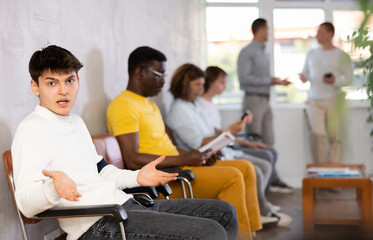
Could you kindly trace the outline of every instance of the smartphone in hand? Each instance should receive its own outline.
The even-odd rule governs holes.
[[[329,72],[325,74],[323,75],[328,78],[332,77],[332,73]]]
[[[251,111],[250,110],[246,110],[244,114],[241,116],[241,120],[243,120],[247,115],[251,113]]]

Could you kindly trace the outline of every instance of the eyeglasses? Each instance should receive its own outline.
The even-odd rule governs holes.
[[[167,75],[167,74],[159,72],[150,68],[147,69],[153,73],[153,74],[162,79],[163,77],[164,79]]]

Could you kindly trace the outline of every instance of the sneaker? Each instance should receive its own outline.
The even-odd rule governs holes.
[[[276,193],[292,193],[294,192],[293,188],[282,181],[280,180],[276,180],[278,181],[273,182],[271,186],[270,187],[270,192]]]
[[[293,190],[292,189],[277,187],[279,186],[270,186],[269,191],[272,193],[285,193],[283,194],[293,193]]]
[[[258,240],[261,239],[257,236],[256,232],[252,232],[251,237],[252,240]]]
[[[280,227],[285,227],[289,225],[292,221],[292,217],[284,213],[272,213],[272,215],[270,216],[277,218],[278,220],[277,226]]]
[[[271,212],[276,213],[280,211],[281,211],[282,208],[280,206],[272,204],[271,202],[267,201],[268,207],[269,207]]]
[[[276,227],[278,225],[279,219],[278,217],[270,216],[261,216],[261,220],[263,227],[263,228],[267,228]]]

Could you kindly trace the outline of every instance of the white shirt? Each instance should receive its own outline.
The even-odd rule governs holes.
[[[193,103],[180,99],[175,99],[171,106],[170,112],[169,112],[167,120],[167,124],[173,132],[177,146],[183,148],[187,150],[194,149],[198,149],[202,144],[203,139],[209,137],[214,136],[216,133],[214,127],[211,122],[209,113],[205,112],[200,103],[202,98]],[[243,152],[239,150],[235,150],[226,147],[222,149],[223,159],[233,159],[238,158],[243,156]],[[209,103],[213,104],[218,114],[219,112],[216,106],[212,103],[207,101]]]
[[[139,186],[136,180],[138,171],[120,170],[111,165],[105,166],[99,174],[96,165],[103,158],[97,154],[89,133],[82,119],[78,115],[62,116],[58,115],[41,106],[37,106],[34,111],[21,122],[17,129],[12,145],[12,152],[17,204],[23,214],[27,217],[31,217],[43,211],[53,207],[109,204],[122,204],[132,197],[119,189]],[[41,174],[43,169],[51,171],[63,171],[76,183],[78,192],[82,195],[78,202],[71,202],[60,197],[56,191],[52,179]],[[93,225],[101,217],[91,217],[89,218],[68,218],[59,219],[60,226],[68,235],[67,239],[77,239]]]
[[[318,48],[310,51],[307,55],[305,64],[302,73],[304,75],[308,78],[311,84],[309,91],[309,99],[330,99],[335,97],[342,86],[345,86],[351,84],[353,80],[353,71],[350,57],[344,52],[338,48],[336,48],[329,50],[325,50]],[[336,79],[334,84],[328,84],[323,82],[323,76],[327,73],[332,73]]]
[[[168,127],[172,130],[177,146],[186,150],[194,149],[198,149],[202,144],[203,138],[210,137],[216,135],[215,130],[212,124],[208,119],[196,100],[194,103],[192,103],[178,98],[173,101],[167,119],[167,123]]]
[[[222,122],[218,107],[217,106],[217,105],[212,102],[207,100],[202,97],[198,97],[197,101],[205,113],[207,117],[216,129],[221,129],[222,127]]]

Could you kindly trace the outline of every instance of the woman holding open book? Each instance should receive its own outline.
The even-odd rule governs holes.
[[[242,160],[236,160],[232,161],[218,161],[206,163],[207,167],[210,165],[215,168],[221,168],[221,175],[227,170],[234,172],[243,180],[243,184],[239,183],[235,184],[239,186],[237,194],[230,196],[225,196],[224,200],[228,201],[231,198],[239,200],[240,204],[235,205],[237,212],[240,236],[247,235],[248,231],[252,233],[261,229],[262,227],[259,206],[257,196],[257,192],[255,171],[253,165],[249,162]],[[203,136],[199,134],[199,130],[204,131],[204,129],[199,129],[198,127],[203,125],[208,127],[207,123],[203,122],[199,125],[193,123],[194,120],[188,117],[194,115],[192,112],[196,110],[188,104],[194,104],[188,101],[190,98],[187,93],[181,88],[172,90],[176,99],[173,103],[173,108],[181,110],[181,120],[174,121],[172,115],[178,113],[174,111],[170,117],[168,123],[173,132],[176,143],[179,148],[190,149],[198,149],[203,143]],[[190,141],[196,143],[192,146],[183,145],[178,132],[174,130],[179,127],[182,129],[187,129],[188,136],[191,136]],[[186,79],[185,85],[189,84],[189,79],[196,79],[200,77],[201,72],[190,71],[186,69],[190,73]],[[214,190],[215,186],[207,186],[206,192],[211,192],[210,188]],[[198,181],[204,181],[203,177],[196,179]],[[180,74],[175,73],[175,77]],[[194,83],[191,87],[195,88]],[[181,68],[183,76],[184,72]],[[215,198],[219,198],[219,196],[215,196]],[[203,90],[203,83],[202,85],[202,92]],[[206,178],[210,176],[205,176]]]
[[[266,187],[266,195],[270,192],[288,193],[292,193],[293,189],[284,182],[279,176],[275,168],[278,156],[277,152],[272,145],[270,146],[261,142],[259,135],[251,134],[243,134],[235,139],[235,147],[250,155],[258,157],[265,160],[271,164],[272,168],[271,180]],[[219,110],[217,106],[213,101],[214,97],[223,93],[226,87],[227,77],[227,73],[222,69],[216,66],[209,66],[205,71],[204,93],[196,100],[198,102],[213,125],[215,129],[223,129]],[[250,112],[248,108],[245,112]],[[248,141],[252,139],[257,141]],[[251,116],[254,118],[257,116]]]
[[[167,124],[172,131],[175,138],[176,143],[179,147],[187,150],[192,149],[197,149],[217,138],[221,131],[220,129],[215,129],[213,125],[203,111],[197,100],[201,96],[204,90],[205,73],[199,68],[192,64],[184,64],[177,69],[172,77],[170,90],[175,98],[167,118]],[[273,217],[270,205],[266,199],[264,193],[265,187],[269,180],[272,169],[269,163],[256,157],[246,154],[241,151],[237,151],[227,148],[222,148],[223,159],[243,159],[248,160],[254,164],[257,177],[257,192],[263,224],[268,223],[272,225],[278,224],[281,226],[289,225],[292,217],[285,215],[282,217]],[[226,129],[233,135],[241,131],[251,120],[252,116],[248,114],[234,123]],[[228,165],[235,161],[218,161],[217,163],[224,165]]]

